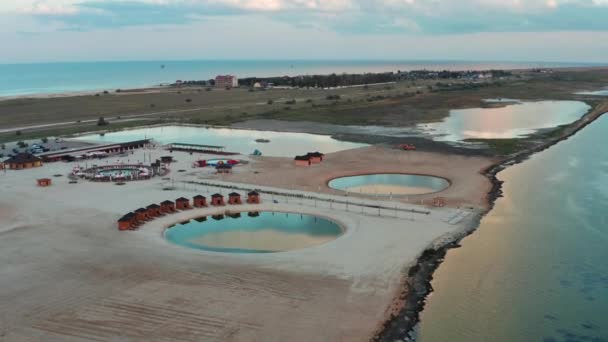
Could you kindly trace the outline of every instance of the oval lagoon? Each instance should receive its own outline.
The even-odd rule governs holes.
[[[336,178],[328,182],[328,186],[333,189],[356,193],[381,196],[394,195],[415,195],[432,193],[441,191],[447,188],[450,184],[446,179],[430,176],[399,174],[371,174]]]
[[[234,253],[273,253],[306,248],[319,245],[334,240],[343,234],[343,230],[341,226],[330,220],[310,215],[290,213],[268,212],[242,213],[231,215],[219,215],[191,220],[185,223],[177,224],[166,230],[164,235],[167,240],[178,245],[195,249],[217,252]]]
[[[336,140],[330,136],[313,134],[236,129],[226,128],[212,128],[192,126],[173,126],[152,127],[107,133],[103,136],[96,134],[77,137],[76,140],[90,141],[104,143],[118,143],[144,139],[153,139],[161,144],[178,143],[224,146],[226,151],[247,154],[252,154],[257,148],[264,156],[291,157],[315,151],[330,153],[367,146],[367,144],[355,143]],[[255,139],[269,139],[270,143],[257,143]]]
[[[580,101],[541,101],[537,102],[528,102],[514,103],[496,108],[476,108],[457,110],[451,110],[449,116],[442,122],[417,125],[424,132],[435,135],[435,140],[456,142],[468,139],[505,139],[522,137],[531,134],[540,129],[550,128],[576,121],[584,115],[592,107]]]

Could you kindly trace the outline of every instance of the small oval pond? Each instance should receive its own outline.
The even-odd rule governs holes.
[[[402,195],[415,195],[432,193],[441,191],[447,188],[450,184],[446,179],[430,176],[399,174],[371,174],[369,175],[363,175],[335,178],[328,183],[329,187],[337,190],[370,195],[384,196],[393,195],[397,196]]]
[[[269,212],[254,212],[252,213],[239,213],[231,215],[219,215],[200,218],[174,225],[165,231],[164,235],[167,240],[178,245],[195,249],[217,252],[234,253],[273,253],[306,248],[319,245],[334,240],[343,234],[343,228],[335,222],[322,218],[304,214]]]

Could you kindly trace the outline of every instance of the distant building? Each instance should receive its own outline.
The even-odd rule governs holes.
[[[20,153],[4,161],[4,165],[10,169],[18,170],[21,169],[27,169],[35,167],[39,167],[42,166],[42,159],[33,155],[30,153]]]
[[[236,76],[230,75],[218,75],[215,79],[215,84],[216,88],[231,88],[238,87],[238,79]]]

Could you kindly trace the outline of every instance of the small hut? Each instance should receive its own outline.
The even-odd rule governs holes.
[[[216,206],[225,206],[224,197],[220,194],[217,193],[211,196],[211,205]]]
[[[135,215],[136,213],[137,220],[141,222],[149,220],[148,211],[144,208],[140,208],[136,210],[135,211]]]
[[[19,153],[3,162],[6,166],[7,164],[9,169],[19,170],[20,169],[27,169],[42,166],[42,159],[37,157],[30,153]]]
[[[121,217],[118,221],[118,229],[122,231],[129,230],[130,230],[134,228],[138,225],[138,220],[137,222],[136,214],[132,212],[131,212]]]
[[[446,205],[446,199],[443,197],[437,197],[433,199],[433,206],[438,207],[445,207]]]
[[[157,217],[162,215],[161,208],[158,204],[152,204],[147,207],[146,208],[148,212],[148,217],[153,218]]]
[[[242,204],[241,197],[241,196],[239,193],[233,192],[229,194],[229,198],[228,203],[232,205],[238,205]]]
[[[258,204],[261,202],[260,199],[260,194],[256,191],[252,191],[248,193],[247,203],[252,204]]]
[[[198,196],[193,197],[193,205],[198,208],[207,207],[206,197],[201,195],[196,195]]]
[[[307,154],[307,155],[310,159],[311,163],[314,164],[321,163],[323,160],[324,156],[325,155],[319,152],[312,152]]]
[[[38,186],[43,187],[47,187],[51,185],[52,184],[52,180],[49,178],[40,178],[42,179],[37,179],[37,182]]]
[[[191,209],[190,202],[190,200],[184,197],[179,197],[181,198],[176,199],[176,208],[179,210],[184,210]]]
[[[168,200],[166,200],[160,203],[161,208],[161,212],[166,213],[171,213],[176,211],[176,206],[175,202]]]
[[[216,167],[216,173],[221,174],[228,174],[232,173],[233,166],[229,164],[225,164],[217,164]]]
[[[297,166],[310,166],[312,163],[310,158],[308,155],[304,155],[302,156],[296,156],[294,159],[296,167]]]

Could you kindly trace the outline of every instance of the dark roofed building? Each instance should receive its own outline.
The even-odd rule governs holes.
[[[4,164],[8,166],[9,169],[19,170],[20,169],[27,169],[35,167],[39,167],[42,166],[42,158],[37,157],[30,153],[19,153],[14,156],[4,161]]]

